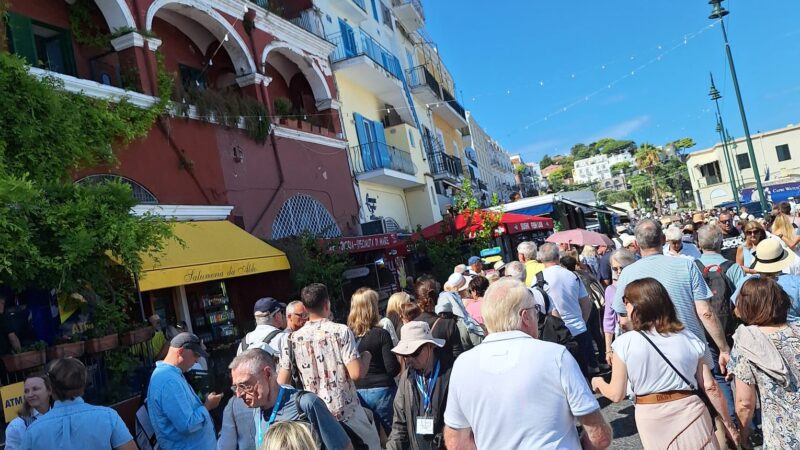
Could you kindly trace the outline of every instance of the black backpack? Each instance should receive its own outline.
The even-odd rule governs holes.
[[[574,339],[569,330],[561,318],[549,314],[552,302],[550,296],[544,291],[544,287],[547,283],[544,279],[543,275],[540,271],[536,276],[537,282],[529,289],[534,289],[541,293],[543,297],[545,305],[545,313],[538,313],[538,327],[540,340],[559,344],[565,346],[574,358],[578,353],[578,344]]]
[[[730,261],[725,261],[724,263],[711,265],[702,267],[701,271],[704,279],[712,292],[711,302],[711,306],[721,325],[721,328],[729,345],[733,345],[733,335],[739,323],[733,312],[734,307],[731,301],[731,297],[735,289],[733,284],[727,276],[727,270],[736,262]],[[716,349],[716,345],[713,340],[707,334],[707,340],[710,346]]]

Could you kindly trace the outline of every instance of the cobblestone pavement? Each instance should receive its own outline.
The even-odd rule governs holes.
[[[615,404],[602,397],[597,397],[601,407],[602,413],[606,420],[612,426],[614,439],[611,448],[612,450],[625,450],[642,449],[642,445],[637,432],[634,419],[634,404],[628,400]]]

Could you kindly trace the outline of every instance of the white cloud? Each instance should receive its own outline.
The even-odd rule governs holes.
[[[643,115],[616,124],[610,127],[605,129],[584,141],[585,142],[595,142],[602,138],[624,139],[628,137],[633,133],[645,126],[650,120],[650,115]]]

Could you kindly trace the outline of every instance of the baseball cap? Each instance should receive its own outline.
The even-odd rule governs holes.
[[[472,265],[478,263],[478,262],[482,262],[480,257],[476,256],[471,256],[468,260],[468,265]]]
[[[180,348],[189,349],[198,355],[207,358],[209,355],[202,347],[200,338],[195,334],[187,332],[183,332],[175,336],[170,342],[170,346],[174,348]]]
[[[254,314],[259,313],[263,314],[268,315],[280,310],[285,309],[283,305],[275,299],[270,297],[266,297],[260,299],[256,301],[254,308]]]

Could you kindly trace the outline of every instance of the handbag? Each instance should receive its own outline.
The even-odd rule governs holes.
[[[705,391],[696,386],[692,383],[678,370],[652,341],[651,339],[646,336],[640,329],[638,332],[656,351],[670,367],[691,389],[703,402],[708,410],[711,417],[712,421],[718,416],[718,412],[709,399]]]

